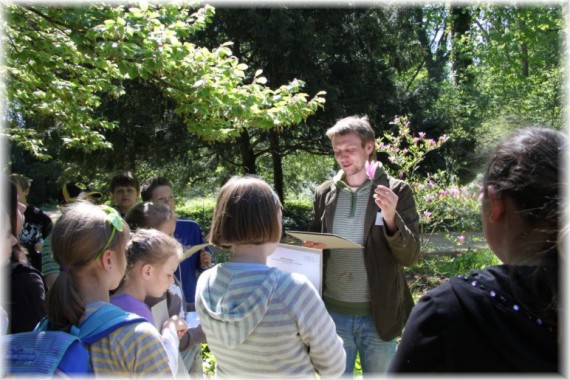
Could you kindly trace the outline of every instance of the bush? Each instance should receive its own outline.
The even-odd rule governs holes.
[[[179,203],[176,208],[176,212],[180,217],[197,221],[206,236],[210,230],[215,200],[214,196],[211,198],[196,198],[189,200],[184,203]],[[295,201],[285,202],[283,213],[283,226],[284,230],[297,230],[304,231],[308,230],[310,223],[312,211],[312,202],[300,200]]]

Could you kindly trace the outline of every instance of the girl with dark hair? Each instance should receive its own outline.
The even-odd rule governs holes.
[[[398,350],[390,368],[390,372],[492,372],[497,373],[530,372],[558,372],[560,368],[560,345],[562,340],[558,327],[559,309],[559,235],[561,219],[561,162],[566,140],[564,135],[554,130],[542,128],[526,128],[516,132],[497,147],[486,168],[483,181],[482,204],[483,229],[490,248],[504,264],[473,272],[466,276],[458,276],[424,295],[414,308],[405,328]]]
[[[11,249],[8,272],[10,290],[7,309],[9,316],[8,333],[19,333],[33,330],[36,325],[46,314],[46,307],[45,303],[47,290],[47,286],[42,273],[28,264],[24,247],[19,243],[17,238],[22,230],[24,222],[24,213],[26,206],[19,202],[16,184],[11,181],[7,181],[8,208],[11,230]]]

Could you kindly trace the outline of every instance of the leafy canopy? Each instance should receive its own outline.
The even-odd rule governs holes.
[[[207,5],[198,9],[193,6],[169,4],[152,6],[142,3],[138,7],[93,5],[78,7],[27,6],[7,4],[3,40],[6,51],[6,65],[3,70],[7,81],[8,132],[11,139],[39,157],[47,158],[41,138],[47,134],[59,136],[66,147],[91,151],[112,146],[104,137],[102,131],[117,127],[116,122],[108,120],[97,112],[103,95],[118,98],[124,94],[123,80],[139,78],[158,86],[165,95],[174,101],[176,113],[182,117],[189,131],[208,141],[226,140],[238,136],[242,129],[255,128],[266,130],[300,123],[324,105],[323,91],[310,98],[301,91],[305,82],[296,79],[276,89],[269,89],[260,69],[256,72],[251,83],[244,83],[248,67],[231,54],[230,41],[210,50],[191,43],[193,35],[211,23],[215,8]]]

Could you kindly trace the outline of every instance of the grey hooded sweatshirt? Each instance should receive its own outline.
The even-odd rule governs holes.
[[[338,377],[343,374],[346,357],[342,340],[336,333],[335,326],[315,288],[305,276],[286,272],[261,264],[228,262],[218,265],[202,274],[198,280],[196,298],[196,309],[210,349],[216,359],[218,376],[233,377],[307,377],[319,373],[321,377]]]

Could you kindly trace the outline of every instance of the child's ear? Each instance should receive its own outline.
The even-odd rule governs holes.
[[[505,198],[498,195],[494,186],[488,186],[487,191],[488,191],[489,207],[489,211],[488,215],[489,219],[492,223],[496,223],[500,222],[503,218],[505,214],[506,210]]]
[[[113,261],[112,259],[113,253],[111,250],[107,250],[102,254],[100,259],[102,263],[105,270],[111,270],[113,265]]]
[[[152,272],[152,265],[148,264],[143,264],[141,267],[141,274],[142,278],[146,280],[150,279]]]

